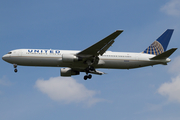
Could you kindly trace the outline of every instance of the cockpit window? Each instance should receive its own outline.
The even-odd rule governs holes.
[[[8,52],[7,54],[12,54],[12,52]]]

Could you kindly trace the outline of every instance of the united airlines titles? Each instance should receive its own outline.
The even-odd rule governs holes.
[[[36,49],[28,49],[28,53],[53,53],[51,54],[55,53],[53,54],[59,54],[60,52],[60,50],[50,50]]]

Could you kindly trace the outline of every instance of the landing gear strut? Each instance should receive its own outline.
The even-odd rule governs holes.
[[[91,72],[96,71],[94,67],[93,68],[93,64],[97,64],[99,60],[99,58],[94,56],[93,55],[92,59],[88,60],[85,62],[88,66],[85,70],[86,74],[84,77],[84,80],[91,79],[92,77],[92,75],[88,73],[93,73]]]
[[[17,64],[13,64],[14,68],[15,68],[14,71],[16,74],[18,70],[17,69]]]

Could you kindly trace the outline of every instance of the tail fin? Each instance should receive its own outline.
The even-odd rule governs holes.
[[[166,51],[168,45],[171,38],[172,34],[174,30],[175,29],[168,29],[156,40],[144,51],[141,53],[153,54],[154,55],[158,55]]]

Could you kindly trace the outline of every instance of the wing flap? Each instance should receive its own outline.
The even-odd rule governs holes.
[[[100,53],[98,54],[103,55],[106,50],[116,41],[113,40],[111,41],[98,52]]]
[[[89,73],[95,74],[98,75],[102,75],[106,73],[100,71],[94,70],[96,71],[89,71]]]

